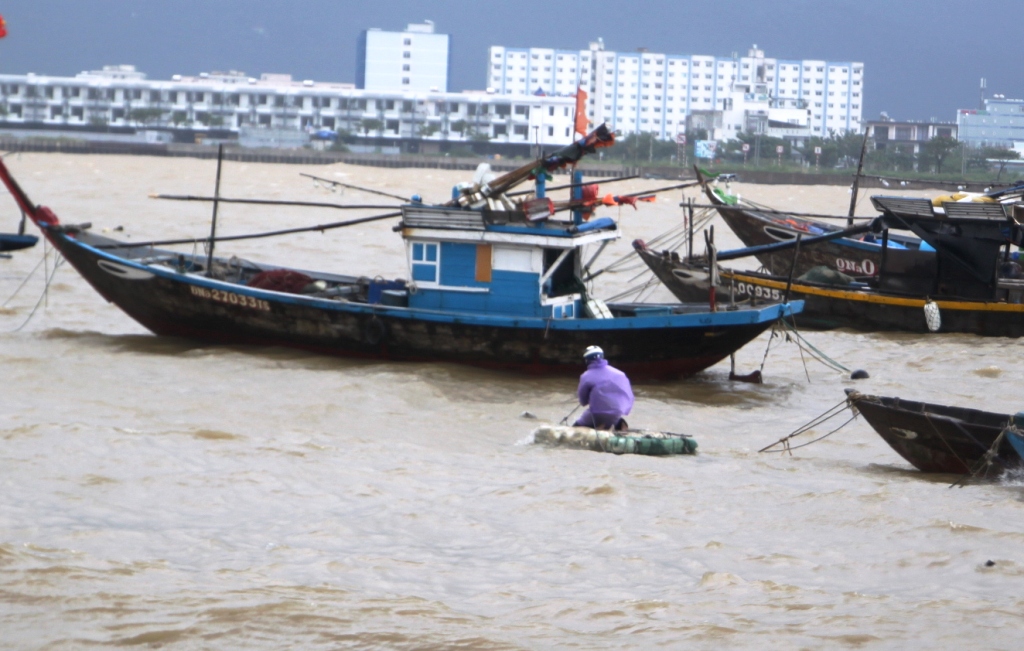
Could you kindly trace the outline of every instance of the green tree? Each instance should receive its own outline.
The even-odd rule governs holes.
[[[137,108],[129,111],[127,117],[129,120],[139,124],[148,124],[152,122],[158,121],[166,114],[166,110],[158,108]]]
[[[944,163],[954,154],[959,151],[960,143],[952,137],[946,136],[936,136],[921,146],[919,157],[919,166],[923,171],[926,169],[934,169],[936,173],[941,174]]]
[[[375,118],[366,118],[361,121],[360,125],[366,137],[370,131],[375,131],[379,136],[384,127],[383,121]]]
[[[623,138],[619,138],[611,148],[606,150],[605,157],[624,161],[641,162],[670,161],[677,151],[677,146],[674,141],[658,139],[653,133],[631,133]]]
[[[877,149],[873,151],[869,151],[866,157],[866,168],[876,172],[905,172],[914,170],[917,159],[913,152],[912,146],[905,145],[901,146],[890,146],[883,149]]]

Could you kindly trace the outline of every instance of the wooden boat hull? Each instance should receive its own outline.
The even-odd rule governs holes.
[[[747,247],[751,247],[795,240],[799,234],[806,238],[841,230],[839,226],[802,217],[746,206],[735,206],[727,203],[705,182],[704,187],[706,196],[728,226]],[[882,245],[867,235],[864,239],[840,238],[817,243],[802,249],[796,262],[794,277],[800,276],[815,267],[822,266],[856,277],[873,277],[878,275],[883,263]],[[885,257],[886,268],[935,267],[935,252],[918,250],[921,241],[911,237],[892,235]],[[774,275],[788,275],[793,267],[793,252],[785,251],[762,253],[756,256],[767,272]]]
[[[674,378],[694,374],[723,359],[759,335],[780,317],[800,311],[800,304],[715,314],[680,314],[604,319],[552,319],[444,312],[327,299],[263,290],[133,261],[88,244],[53,228],[47,228],[47,235],[64,256],[101,295],[157,335],[178,336],[220,343],[288,346],[334,355],[392,360],[443,361],[537,373],[577,374],[581,371],[580,352],[589,345],[600,345],[615,365],[636,378]]]
[[[964,474],[993,477],[1008,469],[1020,467],[1023,463],[1005,436],[1000,442],[989,466],[984,458],[1010,420],[1009,415],[868,395],[852,392],[847,399],[879,435],[901,456],[919,470],[926,472]]]
[[[0,252],[14,251],[32,247],[36,245],[39,238],[33,235],[15,234],[0,233]]]
[[[856,289],[795,282],[790,286],[790,299],[804,301],[804,309],[797,320],[799,326],[815,329],[829,329],[845,327],[865,331],[902,331],[924,333],[930,332],[924,310],[928,299],[922,296],[903,296],[883,293],[866,288]],[[1024,337],[1024,304],[990,301],[946,299],[935,299],[942,320],[938,333],[969,333],[986,336]],[[748,294],[753,293],[757,300],[780,300],[786,293],[787,279],[739,271],[721,271],[723,285],[733,283]]]

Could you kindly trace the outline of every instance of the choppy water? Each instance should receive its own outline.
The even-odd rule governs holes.
[[[1024,479],[947,488],[955,478],[914,472],[861,420],[789,458],[756,452],[842,400],[844,388],[1007,412],[1020,409],[1024,341],[970,337],[807,333],[810,342],[849,368],[867,368],[873,378],[856,383],[808,359],[806,371],[795,345],[781,343],[768,355],[765,385],[729,384],[727,363],[687,381],[639,385],[633,423],[690,433],[701,443],[698,457],[648,458],[542,448],[524,443],[537,421],[519,417],[524,410],[556,422],[572,408],[573,380],[522,377],[447,365],[352,362],[285,350],[219,347],[151,336],[103,300],[67,266],[57,269],[46,304],[17,332],[43,291],[41,270],[0,313],[0,649],[146,648],[631,649],[959,648],[1017,649],[1024,626]],[[122,226],[135,239],[205,233],[209,207],[150,201],[147,192],[203,193],[212,190],[213,164],[194,160],[27,155],[5,159],[35,201],[49,205],[67,222],[92,221],[98,229]],[[396,235],[382,225],[232,247],[239,255],[343,272],[405,275]],[[225,169],[225,195],[325,199],[287,166],[232,165]],[[336,167],[313,171],[439,199],[464,174]],[[332,220],[333,214],[227,208],[219,218],[225,233]],[[743,192],[770,204],[841,211],[844,189],[748,187]],[[624,242],[661,233],[679,216],[671,200],[623,214]],[[42,257],[42,247],[0,261],[0,300],[6,299]],[[738,354],[738,372],[760,365],[768,338],[764,336]],[[13,231],[17,213],[7,199],[0,201],[0,230]],[[610,284],[625,287],[632,274],[623,273]]]

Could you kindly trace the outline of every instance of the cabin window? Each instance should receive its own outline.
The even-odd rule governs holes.
[[[438,252],[438,244],[434,243],[413,243],[412,248],[412,277],[414,281],[429,282],[437,282]]]

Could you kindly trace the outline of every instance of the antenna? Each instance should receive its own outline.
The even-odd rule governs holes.
[[[984,108],[984,101],[985,91],[987,87],[987,82],[986,78],[982,77],[980,81],[980,99],[979,108],[982,109]]]

